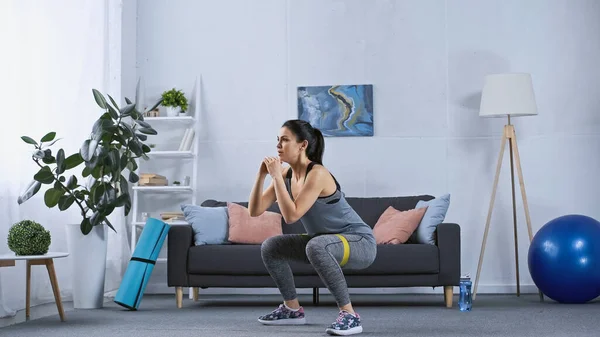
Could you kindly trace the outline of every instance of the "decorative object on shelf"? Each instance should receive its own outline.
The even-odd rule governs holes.
[[[184,179],[184,186],[190,186],[190,182],[191,178],[188,176],[187,175]]]
[[[144,117],[159,117],[160,115],[159,109],[158,108],[154,108],[156,109],[150,110],[144,113]]]
[[[80,209],[82,218],[81,223],[67,224],[67,241],[73,269],[78,271],[73,278],[73,299],[75,308],[99,308],[103,305],[107,244],[106,226],[117,232],[108,219],[115,209],[122,207],[127,217],[132,207],[129,191],[129,183],[136,183],[140,179],[136,173],[139,158],[148,159],[147,153],[152,150],[144,143],[149,135],[156,135],[157,131],[143,120],[143,113],[136,108],[136,104],[125,98],[126,105],[121,108],[109,94],[107,99],[97,89],[92,89],[94,99],[103,112],[92,128],[90,137],[84,141],[77,153],[67,156],[62,148],[54,152],[50,147],[57,142],[56,132],[49,132],[38,141],[28,136],[22,136],[21,140],[34,146],[32,160],[41,169],[34,175],[34,179],[18,199],[18,203],[22,204],[36,194],[40,189],[42,184],[51,185],[44,195],[44,202],[49,209],[57,206],[60,211],[64,211],[75,205]],[[84,167],[81,172],[81,176],[88,179],[88,183],[80,183],[77,178],[78,174],[68,174],[68,171],[77,167],[83,163]],[[150,110],[159,105],[159,101]],[[77,277],[81,274],[87,277]]]
[[[309,86],[298,87],[297,92],[298,118],[307,121],[314,127],[319,129],[325,137],[373,136],[374,113],[373,108],[373,85],[333,85],[331,86]]]
[[[167,178],[161,175],[150,173],[141,173],[138,185],[143,186],[167,186],[168,182]]]
[[[166,91],[162,93],[162,105],[166,107],[167,112],[167,116],[172,117],[183,115],[186,115],[188,104],[187,99],[182,91],[174,88],[173,89]]]
[[[178,181],[173,181],[173,185],[178,186],[180,186],[181,183]]]
[[[480,117],[496,117],[507,118],[507,123],[503,129],[500,148],[485,227],[473,293],[473,301],[476,297],[478,285],[492,213],[507,139],[510,157],[510,171],[512,190],[512,202],[515,258],[516,276],[516,295],[520,297],[520,285],[517,228],[517,219],[513,161],[513,155],[518,177],[523,201],[523,205],[530,244],[533,239],[533,235],[520,158],[515,130],[511,122],[511,117],[528,116],[534,116],[538,114],[531,75],[524,73],[488,74],[484,80],[479,113]],[[539,291],[540,300],[543,300],[543,293]]]
[[[51,236],[49,231],[44,228],[41,224],[31,220],[23,220],[10,227],[8,234],[8,248],[17,255],[43,255],[48,252],[51,241]]]

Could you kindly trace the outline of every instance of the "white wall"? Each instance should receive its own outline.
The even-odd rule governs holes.
[[[57,208],[49,209],[44,204],[43,193],[47,187],[43,187],[37,195],[22,205],[17,205],[17,198],[30,182],[39,169],[30,158],[32,147],[19,139],[23,134],[39,140],[46,132],[55,131],[60,139],[52,148],[55,154],[60,147],[69,155],[79,150],[83,140],[89,137],[93,124],[102,113],[93,99],[92,88],[120,97],[120,86],[113,84],[120,81],[120,44],[114,41],[115,30],[120,33],[120,20],[115,20],[114,14],[119,12],[119,0],[99,1],[62,0],[50,3],[31,0],[2,1],[0,7],[0,37],[4,47],[0,62],[0,72],[3,76],[0,87],[6,126],[0,136],[0,155],[4,160],[0,173],[0,209],[2,213],[0,220],[0,254],[10,253],[6,240],[9,228],[16,222],[26,219],[37,221],[50,231],[52,240],[50,251],[68,251],[64,225],[81,222],[81,217],[75,207],[61,213]],[[23,309],[25,305],[25,262],[19,261],[14,268],[0,268],[0,304],[13,309]],[[32,267],[32,305],[55,301],[46,269]],[[120,269],[112,266],[121,263],[120,236],[110,233],[106,285],[109,290],[119,286]],[[71,269],[70,257],[55,260],[55,265],[61,296],[69,301],[72,293],[72,278],[79,271]],[[118,221],[112,223],[122,232]]]
[[[276,136],[282,121],[296,117],[295,87],[303,85],[370,83],[374,85],[374,138],[326,138],[325,165],[337,176],[348,196],[395,196],[452,193],[451,205],[446,220],[459,223],[462,229],[462,270],[475,276],[504,120],[478,118],[478,102],[484,74],[499,72],[530,72],[533,77],[540,116],[514,120],[517,134],[534,232],[550,219],[568,213],[581,213],[600,219],[597,199],[600,141],[597,89],[600,85],[600,68],[595,61],[600,58],[600,2],[590,0],[516,1],[437,0],[373,1],[303,0],[223,1],[148,0],[138,2],[137,41],[137,75],[145,77],[148,99],[173,86],[190,90],[195,74],[203,74],[203,106],[200,168],[199,199],[247,200],[260,159],[274,152]],[[505,159],[481,278],[479,292],[514,292],[515,274],[508,154]],[[527,268],[527,234],[521,201],[518,201],[521,284],[532,285]],[[150,291],[167,278],[157,268]],[[521,290],[536,291],[530,285]]]
[[[135,93],[137,78],[137,60],[136,56],[137,32],[137,0],[122,0],[122,21],[121,40],[122,44],[121,51],[121,78],[122,92],[123,96],[134,100],[136,93]]]

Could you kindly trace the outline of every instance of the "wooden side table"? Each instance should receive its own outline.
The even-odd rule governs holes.
[[[58,283],[54,267],[53,259],[66,257],[70,254],[61,252],[49,252],[44,255],[36,255],[20,256],[13,254],[0,255],[0,267],[8,267],[15,266],[16,260],[26,260],[27,265],[26,274],[26,319],[29,319],[30,315],[30,299],[31,277],[31,265],[45,265],[47,269],[52,287],[57,307],[61,321],[65,321],[65,318]]]

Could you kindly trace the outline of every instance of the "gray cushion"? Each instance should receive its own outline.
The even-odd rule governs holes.
[[[234,244],[232,245],[208,245],[191,247],[189,251],[188,266],[189,274],[239,275],[268,275],[263,263],[260,251],[260,245],[252,245]],[[439,272],[439,251],[437,246],[424,244],[401,245],[378,245],[378,251],[376,259],[370,267],[361,271],[346,270],[345,274],[380,275],[403,274],[427,274]],[[295,261],[290,264],[294,275],[316,275],[314,268],[309,264]]]

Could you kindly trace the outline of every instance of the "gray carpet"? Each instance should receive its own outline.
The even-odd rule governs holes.
[[[324,329],[337,317],[337,310],[330,296],[321,295],[321,305],[313,306],[310,294],[301,297],[307,315],[308,325],[283,327],[263,326],[255,318],[274,309],[280,300],[275,296],[206,296],[196,303],[184,297],[184,308],[176,309],[174,295],[145,295],[138,312],[128,311],[111,302],[99,310],[75,310],[66,312],[67,321],[61,323],[56,315],[28,321],[0,329],[0,336],[20,337],[25,336],[69,337],[73,336],[100,337],[211,336],[327,336]],[[540,302],[537,295],[491,295],[479,294],[471,312],[460,312],[456,305],[451,309],[444,308],[442,295],[352,295],[356,311],[362,316],[364,331],[360,336],[531,336],[600,336],[600,299],[581,305],[571,305],[559,304],[546,298],[545,302]]]

